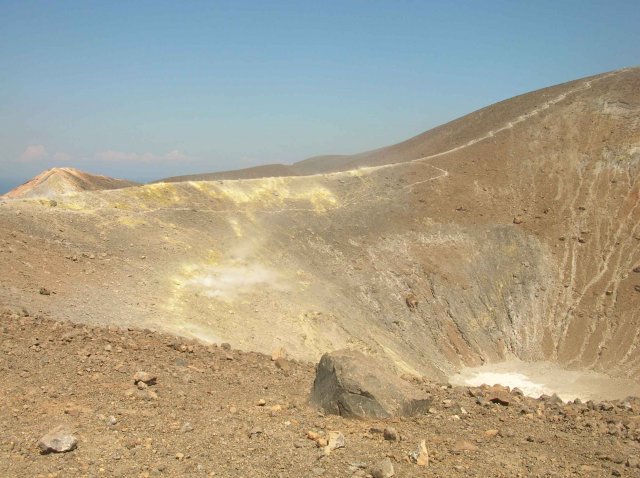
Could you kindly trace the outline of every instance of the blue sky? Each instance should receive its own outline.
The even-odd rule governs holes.
[[[49,167],[68,165],[96,173],[146,180],[177,174],[231,169],[272,162],[291,162],[318,154],[353,153],[391,144],[502,99],[553,84],[640,63],[640,4],[636,1],[467,1],[445,2],[415,1],[221,1],[129,2],[0,1],[0,189]]]

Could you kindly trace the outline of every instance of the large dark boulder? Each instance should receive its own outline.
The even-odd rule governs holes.
[[[327,413],[348,417],[367,418],[387,418],[395,416],[408,416],[426,412],[431,404],[430,398],[416,387],[404,381],[371,358],[359,352],[350,350],[340,350],[323,355],[318,366],[311,396],[311,403]]]

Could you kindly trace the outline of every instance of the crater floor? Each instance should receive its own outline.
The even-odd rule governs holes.
[[[484,384],[491,385],[497,384],[519,389],[527,396],[537,398],[543,395],[549,395],[556,394],[565,402],[577,399],[584,401],[591,400],[595,401],[619,399],[623,399],[629,396],[640,396],[640,384],[632,379],[614,378],[602,373],[586,370],[567,370],[552,362],[525,362],[517,360],[510,360],[505,362],[489,364],[477,367],[465,367],[449,379],[450,383],[457,386],[480,386]]]

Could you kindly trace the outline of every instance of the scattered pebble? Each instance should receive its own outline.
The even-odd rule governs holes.
[[[59,426],[50,431],[39,440],[38,446],[43,454],[50,453],[62,453],[74,450],[77,446],[77,438],[62,426]]]
[[[392,463],[389,458],[385,458],[374,465],[371,469],[371,474],[373,478],[389,478],[395,476],[395,471]]]

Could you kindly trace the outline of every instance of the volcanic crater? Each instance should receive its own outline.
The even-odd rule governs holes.
[[[398,144],[358,155],[317,157],[291,165],[273,165],[245,170],[171,178],[142,186],[105,180],[90,187],[23,189],[6,195],[0,203],[0,303],[85,324],[148,328],[210,342],[229,342],[236,348],[267,353],[281,347],[296,359],[316,361],[325,351],[352,347],[390,363],[401,373],[445,380],[478,367],[524,381],[538,373],[518,364],[549,364],[561,370],[603,374],[618,381],[616,388],[602,383],[602,392],[615,388],[620,396],[638,394],[640,314],[640,68],[630,68],[558,85],[497,103]],[[514,369],[498,371],[495,364],[514,363]],[[46,173],[49,183],[63,172],[55,170]]]

